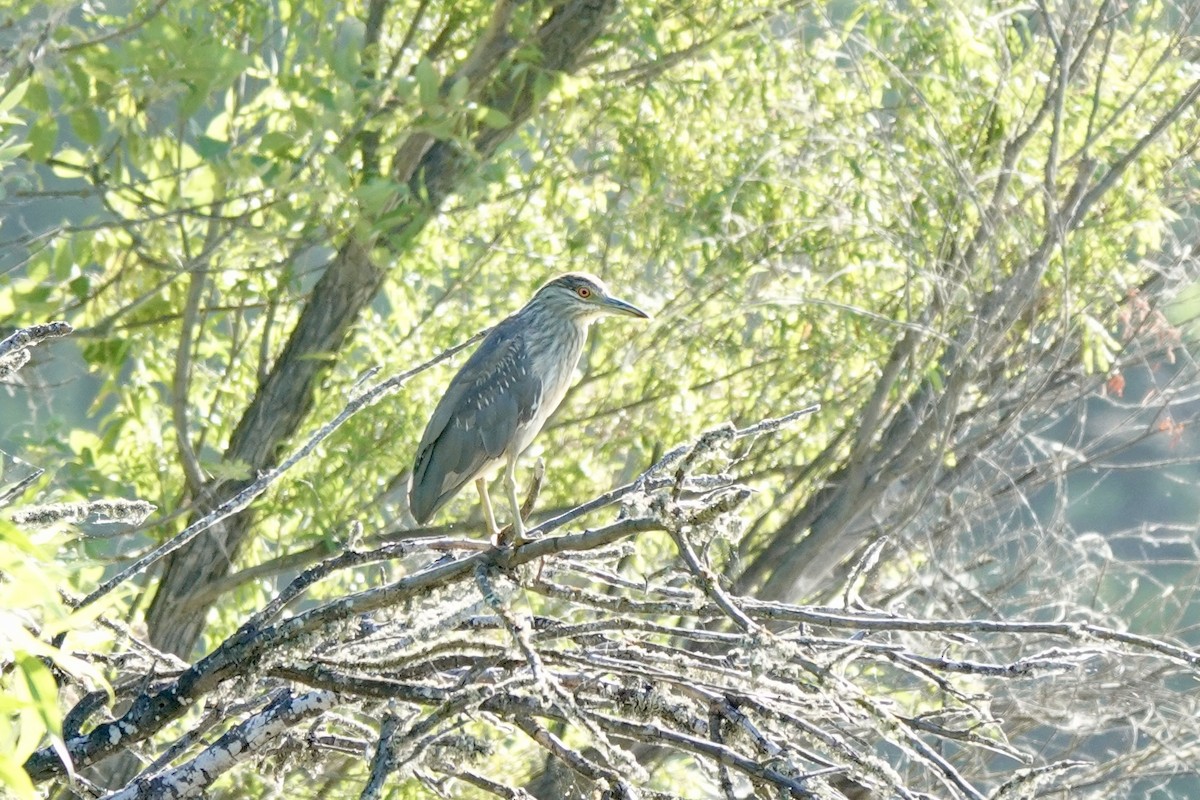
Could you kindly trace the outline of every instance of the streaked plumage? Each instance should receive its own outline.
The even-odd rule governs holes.
[[[512,474],[517,456],[531,443],[563,398],[576,368],[591,323],[605,313],[647,317],[640,309],[613,297],[600,279],[585,273],[566,273],[547,282],[521,310],[499,323],[453,378],[432,415],[418,448],[409,492],[410,508],[417,521],[424,523],[466,484],[487,474],[501,464],[507,464],[511,512],[516,516],[515,481]],[[484,495],[485,517],[492,528],[490,503]],[[517,519],[513,528],[520,534],[523,528]]]

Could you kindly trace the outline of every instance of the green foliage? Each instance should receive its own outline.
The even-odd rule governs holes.
[[[87,416],[56,422],[65,400],[48,403],[8,436],[28,460],[61,465],[54,491],[141,497],[173,512],[150,533],[160,541],[178,532],[201,488],[188,482],[193,461],[209,487],[250,477],[256,467],[223,455],[335,252],[351,241],[367,250],[386,279],[340,351],[308,354],[329,364],[293,446],[339,410],[366,369],[395,373],[422,362],[516,309],[544,278],[569,268],[594,270],[657,318],[646,330],[612,322],[598,327],[566,405],[530,453],[548,462],[541,509],[567,508],[641,471],[663,447],[728,419],[743,423],[819,401],[804,438],[762,448],[742,466],[764,484],[752,537],[728,561],[752,558],[850,452],[863,411],[877,395],[894,416],[925,388],[940,396],[954,376],[945,365],[993,295],[1045,251],[1045,268],[1031,273],[1029,311],[989,334],[986,362],[951,413],[964,415],[998,399],[989,375],[1018,386],[1031,375],[1030,350],[1058,348],[1084,373],[1106,374],[1121,358],[1114,307],[1147,278],[1146,261],[1166,246],[1188,189],[1172,172],[1194,167],[1194,108],[1143,148],[1148,120],[1161,118],[1192,80],[1160,3],[1135,4],[1114,14],[1064,79],[1046,25],[1081,29],[1067,8],[1048,12],[944,0],[765,8],[751,2],[623,3],[582,68],[566,76],[546,69],[534,41],[549,5],[517,2],[507,23],[515,48],[489,67],[479,43],[498,3],[392,2],[380,30],[370,31],[359,6],[316,0],[270,4],[134,3],[132,13],[18,2],[13,52],[28,55],[0,94],[0,192],[33,203],[77,197],[69,214],[32,210],[0,273],[0,326],[67,318],[79,331],[79,357],[97,383],[86,392]],[[396,501],[419,434],[452,366],[426,372],[384,403],[362,413],[256,504],[253,536],[237,563],[255,564],[295,552],[327,553],[356,521],[377,534],[403,518]],[[64,658],[36,647],[55,628],[77,630],[77,620],[52,598],[39,619],[5,623],[24,632],[0,658],[15,665],[8,735],[0,727],[0,776],[21,792],[15,767],[59,717],[41,658]],[[99,575],[84,547],[43,550],[3,527],[4,591],[46,598],[51,576],[74,585]],[[248,582],[215,610],[209,640],[219,640],[271,594],[271,580]],[[467,164],[443,202],[431,177],[407,170],[436,142]],[[1079,220],[1059,226],[1075,186],[1113,174],[1113,183]],[[879,388],[898,339],[920,330],[911,359]],[[464,493],[438,521],[468,519],[475,502]],[[658,545],[649,542],[630,563],[650,571]],[[83,571],[38,572],[65,558]],[[1061,83],[1062,97],[1046,117],[1039,110]],[[319,590],[345,592],[360,576]],[[528,87],[537,113],[517,102]],[[958,463],[945,443],[939,463]]]
[[[77,562],[72,567],[57,549],[62,534],[31,536],[6,520],[0,520],[0,619],[0,665],[5,665],[0,675],[0,785],[17,797],[36,797],[22,764],[28,756],[48,741],[58,749],[62,748],[62,708],[59,695],[59,683],[51,669],[77,687],[106,690],[108,685],[102,671],[72,652],[101,651],[111,646],[111,637],[95,627],[95,618],[102,608],[75,614],[65,603],[59,590],[91,584],[100,572],[92,565]],[[52,646],[49,642],[60,634],[66,638],[64,647]]]
[[[559,268],[592,266],[662,306],[662,324],[635,347],[662,353],[667,369],[651,370],[647,359],[605,389],[615,396],[662,398],[634,413],[635,426],[668,440],[724,418],[748,418],[756,407],[786,407],[865,379],[883,358],[896,329],[871,322],[874,314],[900,321],[951,279],[965,286],[997,280],[992,263],[1012,265],[1042,223],[1040,164],[1050,143],[1044,136],[1026,150],[1010,175],[1028,201],[1007,213],[992,260],[975,276],[945,274],[938,260],[964,248],[1000,175],[976,121],[987,116],[995,137],[1021,126],[1030,93],[1038,89],[1048,41],[1023,38],[986,8],[930,2],[873,12],[864,7],[823,31],[802,16],[792,24],[809,34],[766,37],[753,26],[649,82],[613,83],[588,73],[565,81],[549,93],[547,110],[480,179],[483,203],[437,219],[422,238],[420,268],[402,262],[387,290],[387,313],[364,327],[381,329],[331,385],[333,399],[364,363],[412,363],[514,308],[539,278]],[[152,16],[134,38],[83,48],[31,80],[38,102],[10,102],[35,130],[50,93],[74,137],[50,148],[43,130],[33,144],[68,181],[100,177],[111,218],[170,215],[160,222],[66,234],[34,256],[9,305],[18,324],[74,308],[81,326],[97,326],[85,357],[108,381],[96,404],[118,403],[108,418],[130,443],[158,439],[169,426],[173,360],[146,358],[177,332],[188,284],[183,265],[204,283],[192,381],[190,417],[207,422],[201,443],[220,448],[262,369],[257,342],[290,326],[319,250],[365,218],[385,221],[406,204],[406,185],[367,174],[350,145],[369,128],[386,160],[415,128],[442,138],[465,135],[473,118],[501,127],[504,109],[471,110],[473,88],[455,73],[453,58],[412,57],[409,79],[373,87],[342,54],[362,29],[331,7],[305,8],[306,23],[243,10],[206,17],[183,5]],[[1060,266],[1046,275],[1046,296],[1068,301],[1070,314],[1120,295],[1170,220],[1142,174],[1131,174],[1087,236],[1066,241]],[[635,64],[694,44],[699,30],[720,30],[743,13],[731,8],[658,17],[633,6],[619,24],[637,33],[614,63]],[[1075,153],[1086,140],[1093,158],[1124,150],[1142,131],[1133,118],[1095,133],[1088,93],[1072,93],[1059,148]],[[182,488],[150,463],[119,461],[139,491],[174,497]],[[626,362],[608,343],[625,336],[603,332],[596,365]],[[282,21],[278,39],[256,50],[245,45]],[[1133,85],[1156,60],[1151,52],[1122,78]],[[392,442],[414,439],[421,414],[414,414]],[[651,298],[638,278],[674,290]],[[1074,285],[1095,289],[1064,294],[1068,265]],[[382,48],[408,31],[386,28]],[[344,503],[340,487],[328,487],[330,504]],[[779,355],[795,347],[806,367]],[[434,313],[415,338],[410,327]],[[993,54],[1011,50],[1004,66]]]

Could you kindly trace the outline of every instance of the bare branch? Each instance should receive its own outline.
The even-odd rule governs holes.
[[[204,790],[222,775],[283,735],[296,723],[334,707],[337,701],[336,695],[330,692],[319,691],[297,696],[282,691],[268,708],[237,725],[188,763],[152,778],[137,781],[122,791],[109,795],[105,800],[156,800],[188,797]]]
[[[268,471],[211,512],[188,526],[177,535],[107,580],[86,596],[73,604],[78,608],[86,607],[168,555],[179,550],[214,525],[244,509],[283,475],[315,450],[317,446],[354,415],[399,388],[412,377],[450,357],[485,335],[485,330],[419,366],[381,382],[359,396],[350,400],[339,414],[316,431],[307,442],[276,467]]]

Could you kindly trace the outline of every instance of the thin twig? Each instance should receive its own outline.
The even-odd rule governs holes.
[[[317,446],[357,413],[396,390],[414,376],[449,358],[483,337],[487,331],[483,331],[421,365],[384,381],[357,397],[350,400],[339,414],[313,434],[306,443],[276,467],[268,471],[215,509],[154,550],[148,553],[72,605],[76,608],[83,608],[104,596],[118,586],[184,546],[211,527],[244,509],[284,474],[315,450]]]
[[[394,767],[394,746],[393,741],[400,726],[400,718],[390,711],[384,714],[380,727],[379,736],[374,755],[371,760],[369,771],[369,778],[360,795],[360,800],[378,800],[387,779]]]

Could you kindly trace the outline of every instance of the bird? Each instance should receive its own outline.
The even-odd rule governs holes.
[[[503,465],[514,539],[518,544],[526,538],[518,498],[515,472],[518,456],[530,445],[563,399],[577,367],[591,324],[602,316],[615,315],[651,319],[645,311],[615,296],[598,276],[583,272],[570,272],[556,276],[541,286],[525,306],[495,326],[452,379],[432,414],[418,446],[409,487],[409,508],[417,523],[424,524],[468,483],[474,481],[480,497],[484,520],[493,543],[501,545],[487,482],[497,468]]]

